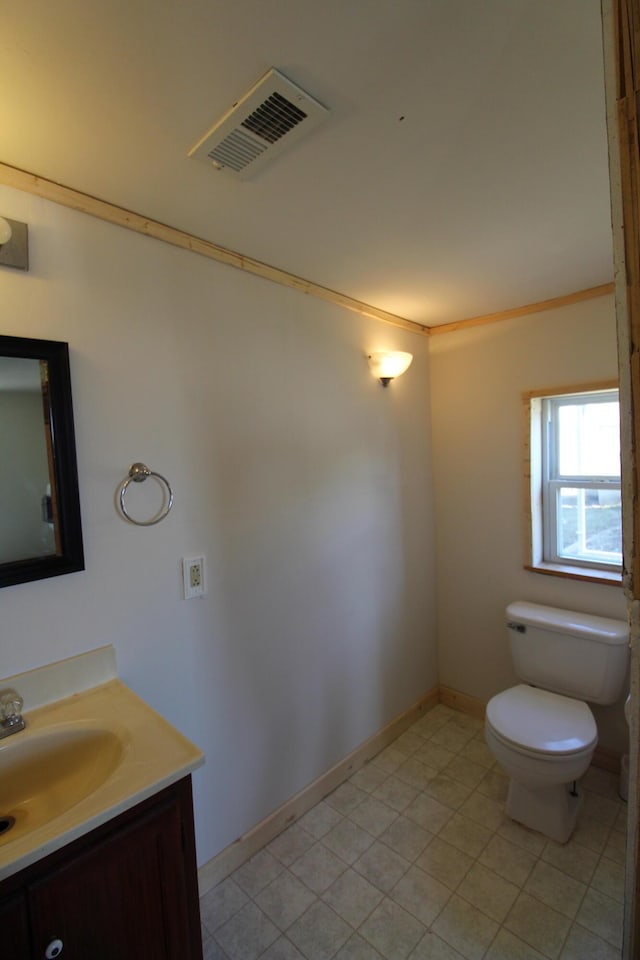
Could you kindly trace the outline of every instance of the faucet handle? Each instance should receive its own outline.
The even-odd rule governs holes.
[[[0,722],[9,720],[20,717],[24,702],[23,698],[19,695],[15,689],[9,688],[0,691]]]

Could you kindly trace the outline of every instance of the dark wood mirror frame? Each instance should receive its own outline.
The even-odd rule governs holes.
[[[78,482],[68,345],[64,342],[5,336],[0,335],[0,356],[43,360],[47,362],[48,376],[48,388],[43,393],[43,408],[48,410],[51,426],[46,432],[50,447],[49,451],[52,477],[52,496],[56,518],[55,530],[56,550],[53,554],[0,563],[0,587],[47,578],[83,570],[84,562]]]

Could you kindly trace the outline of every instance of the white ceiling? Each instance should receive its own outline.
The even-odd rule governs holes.
[[[516,307],[609,282],[613,277],[599,0],[108,0],[22,0],[2,3],[0,19],[0,160],[137,212],[420,323],[432,325]],[[272,65],[329,108],[329,119],[246,183],[237,181],[186,155],[191,145]]]

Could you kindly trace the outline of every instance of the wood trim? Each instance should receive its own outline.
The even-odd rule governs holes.
[[[427,327],[292,274],[162,223],[34,174],[0,162],[0,183],[153,238],[190,251],[264,279],[295,290],[356,313],[406,330],[424,336],[430,335]]]
[[[582,568],[566,566],[544,566],[531,563],[527,563],[523,565],[526,571],[538,574],[582,581],[599,584],[620,587],[622,586],[622,575],[612,571],[610,576],[604,576],[603,573],[597,574],[578,571]]]
[[[435,326],[429,328],[431,335],[442,334],[517,318],[566,306],[614,293],[614,283],[607,283],[601,285],[550,299],[498,312]]]
[[[560,386],[556,387],[523,391],[522,396],[524,401],[529,401],[532,399],[575,394],[615,389],[619,388],[619,379],[608,379],[608,380]]]
[[[610,283],[539,302],[441,325],[430,326],[413,321],[310,281],[160,222],[22,169],[0,162],[0,183],[116,225],[187,250],[261,278],[290,288],[353,312],[411,332],[423,336],[445,333],[529,315],[613,293],[615,284]]]
[[[438,704],[440,687],[436,686],[411,707],[384,727],[301,791],[288,800],[276,810],[203,865],[198,871],[200,896],[202,896],[308,811],[393,741],[426,712]]]
[[[460,692],[445,685],[440,685],[440,702],[445,705],[475,718],[484,722],[486,706],[485,702],[477,698]]]

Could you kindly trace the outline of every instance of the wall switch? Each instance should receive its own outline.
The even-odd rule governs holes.
[[[182,558],[183,576],[184,598],[187,599],[204,596],[206,592],[205,577],[205,562],[204,557]]]

